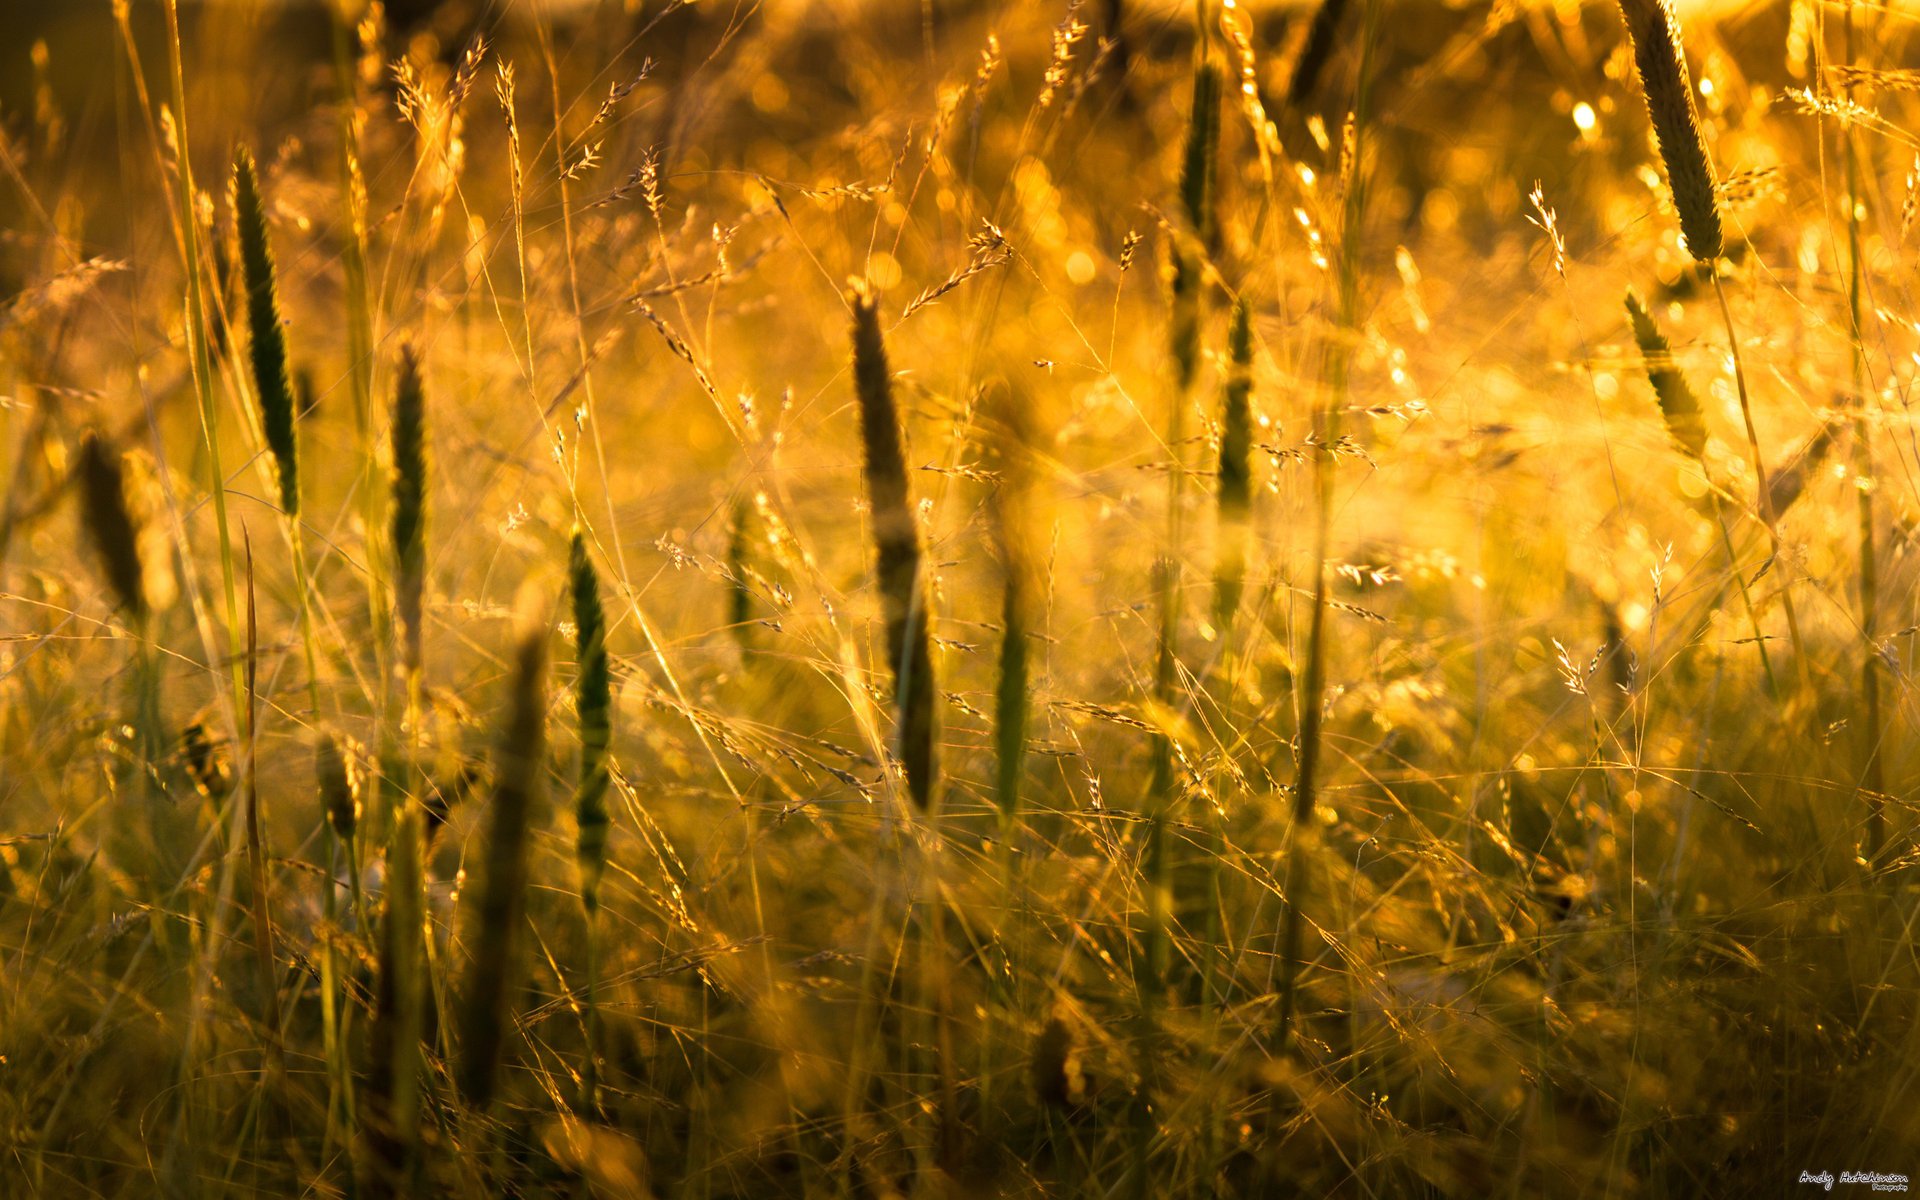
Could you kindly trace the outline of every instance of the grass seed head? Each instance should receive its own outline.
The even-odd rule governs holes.
[[[1619,0],[1633,45],[1636,65],[1688,251],[1703,264],[1718,258],[1722,251],[1722,227],[1715,194],[1715,182],[1692,96],[1692,88],[1683,50],[1680,27],[1670,0]]]
[[[391,536],[394,565],[395,609],[401,632],[402,664],[410,671],[418,672],[422,660],[427,470],[424,431],[424,395],[419,358],[411,347],[402,347],[392,413],[392,474]]]
[[[1290,78],[1287,99],[1289,109],[1298,110],[1310,97],[1334,49],[1339,26],[1348,6],[1348,0],[1322,0],[1313,15],[1306,38]]]
[[[524,917],[529,878],[529,848],[532,814],[545,780],[547,623],[537,615],[543,606],[530,592],[522,592],[520,629],[512,656],[506,723],[495,751],[495,782],[469,935],[470,955],[465,987],[459,1002],[459,1051],[455,1077],[460,1091],[477,1110],[486,1111],[495,1096],[499,1067],[512,1021],[511,1009],[517,988],[516,949]]]
[[[296,425],[297,403],[289,378],[287,348],[278,299],[275,267],[254,158],[244,146],[235,155],[233,194],[247,298],[251,367],[265,436],[275,463],[282,508],[291,517],[299,513],[299,479]]]
[[[334,730],[322,730],[315,744],[315,770],[325,816],[337,836],[344,842],[350,842],[354,834],[360,807],[360,782],[358,768],[350,749]]]
[[[1182,206],[1192,232],[1204,246],[1212,247],[1217,232],[1216,201],[1222,74],[1218,64],[1210,55],[1196,67],[1180,180],[1180,191]]]
[[[570,543],[570,586],[576,630],[576,672],[575,694],[581,744],[580,772],[575,795],[577,830],[577,859],[580,873],[582,902],[589,913],[597,911],[600,885],[605,868],[610,820],[607,803],[610,778],[608,755],[612,733],[611,675],[606,640],[606,621],[600,597],[598,579],[582,532],[576,529]]]
[[[917,527],[912,516],[902,441],[875,291],[862,279],[850,283],[849,302],[853,312],[854,371],[861,424],[864,468],[876,554],[876,571],[884,608],[888,659],[895,682],[896,740],[912,799],[922,811],[930,807],[938,775],[935,741],[935,691],[929,622]]]
[[[1685,453],[1697,460],[1703,460],[1707,439],[1707,432],[1700,403],[1684,376],[1674,362],[1670,343],[1655,323],[1651,314],[1636,294],[1629,289],[1625,302],[1635,340],[1641,352],[1643,363],[1671,437]]]
[[[139,532],[128,502],[120,455],[104,434],[89,431],[82,443],[79,467],[85,526],[97,550],[107,581],[124,609],[139,620],[148,612],[145,590],[145,574],[139,551]]]

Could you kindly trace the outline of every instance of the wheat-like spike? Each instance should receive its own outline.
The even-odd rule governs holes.
[[[578,860],[582,903],[590,915],[598,910],[600,884],[605,869],[610,818],[606,799],[610,781],[608,754],[612,735],[610,662],[606,645],[606,624],[597,575],[581,531],[575,530],[570,545],[570,576],[576,639],[577,668],[575,694],[581,745],[581,762],[575,796]]]
[[[340,735],[331,729],[324,729],[315,742],[315,770],[325,817],[343,843],[351,844],[360,810],[360,786],[357,767]]]
[[[492,1102],[518,980],[514,965],[519,928],[523,921],[529,876],[529,838],[532,810],[544,782],[547,637],[546,622],[528,619],[532,607],[522,600],[523,628],[513,657],[507,724],[495,753],[495,778],[485,850],[472,917],[471,953],[459,1016],[459,1056],[456,1072],[457,1086],[474,1108],[484,1111]]]
[[[1206,246],[1213,246],[1216,232],[1215,195],[1217,176],[1221,72],[1218,65],[1210,55],[1196,67],[1193,80],[1193,92],[1180,178],[1180,193],[1183,209],[1194,235]]]
[[[395,614],[402,632],[402,662],[409,672],[417,672],[421,666],[427,479],[424,427],[424,392],[418,355],[411,347],[402,347],[392,413],[392,474],[391,533],[395,596]]]
[[[1230,624],[1238,608],[1243,590],[1252,489],[1252,459],[1251,372],[1253,351],[1250,302],[1243,295],[1233,306],[1229,329],[1229,371],[1224,391],[1218,479],[1218,519],[1221,543],[1216,582],[1216,621],[1224,629]]]
[[[917,530],[912,514],[898,418],[874,290],[862,279],[850,281],[849,299],[853,312],[854,373],[860,412],[864,465],[877,558],[876,571],[885,613],[888,658],[895,682],[896,740],[913,802],[924,811],[930,806],[938,776],[935,742],[935,690],[925,586]]]
[[[1807,483],[1818,470],[1832,450],[1838,426],[1832,422],[1821,427],[1786,465],[1776,469],[1768,480],[1769,497],[1776,519],[1783,517],[1804,494]]]
[[[1703,264],[1718,258],[1722,251],[1722,228],[1715,196],[1715,180],[1701,132],[1684,55],[1680,27],[1670,0],[1620,0],[1620,6],[1633,44],[1636,64],[1688,252]]]
[[[247,297],[251,365],[265,437],[275,462],[283,511],[291,517],[299,512],[299,478],[296,427],[296,402],[289,378],[287,348],[279,307],[274,262],[254,159],[244,146],[236,154],[234,170],[234,200]]]
[[[137,619],[147,614],[143,564],[140,556],[138,528],[128,504],[120,455],[102,432],[88,432],[82,442],[79,471],[86,528],[97,550],[108,582],[124,608]]]
[[[1637,294],[1629,289],[1625,301],[1635,340],[1639,347],[1645,368],[1670,434],[1676,444],[1695,460],[1703,460],[1707,439],[1702,407],[1689,384],[1674,362],[1670,344]]]
[[[1331,57],[1339,25],[1348,6],[1348,0],[1321,0],[1311,19],[1308,33],[1290,79],[1287,95],[1288,109],[1297,110],[1311,95],[1325,66]]]

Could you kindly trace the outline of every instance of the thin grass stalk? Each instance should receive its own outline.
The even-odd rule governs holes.
[[[1018,832],[1031,705],[1030,646],[1045,588],[1035,544],[1038,440],[1032,409],[1025,399],[1003,389],[998,423],[1001,481],[992,501],[992,513],[1003,564],[1002,637],[997,665],[994,732],[995,760],[995,791],[1003,838],[1011,840]]]
[[[1877,868],[1881,864],[1887,845],[1882,752],[1886,734],[1881,707],[1881,675],[1884,668],[1878,647],[1879,573],[1875,532],[1873,447],[1862,318],[1863,270],[1859,213],[1861,178],[1859,150],[1851,125],[1840,125],[1846,176],[1846,208],[1849,261],[1848,304],[1852,384],[1859,569],[1860,626],[1863,640],[1860,685],[1865,712],[1859,786],[1866,795],[1868,862]],[[1844,11],[1844,53],[1850,67],[1855,59],[1855,5],[1847,0]],[[1845,88],[1847,99],[1852,100],[1853,88],[1850,81]]]
[[[994,733],[996,768],[996,800],[1001,819],[1002,837],[1010,839],[1018,827],[1030,708],[1029,648],[1031,595],[1019,569],[1010,564],[1005,577],[1002,604],[1002,637],[997,666]]]
[[[1755,426],[1744,367],[1723,283],[1719,271],[1714,270],[1714,283],[1734,371],[1737,392],[1753,470],[1760,514],[1768,533],[1773,563],[1781,569],[1780,597],[1788,625],[1803,694],[1811,695],[1811,679],[1791,590],[1792,580],[1786,575],[1787,565],[1779,530],[1779,519]]]
[[[236,647],[242,642],[236,574],[219,437],[219,416],[210,358],[206,289],[196,213],[196,190],[193,178],[177,0],[165,0],[173,119],[179,151],[175,165],[177,220],[188,287],[186,314],[190,372],[198,402],[202,436],[208,452],[209,494],[213,504],[229,645]],[[243,665],[238,653],[230,657],[233,711],[238,712],[244,690]],[[131,56],[136,45],[124,9],[116,12]]]
[[[598,977],[600,888],[606,865],[610,819],[606,797],[610,783],[609,751],[612,734],[611,673],[606,641],[606,625],[597,576],[582,532],[576,529],[570,543],[570,575],[576,638],[575,696],[582,758],[575,798],[580,895],[587,923],[588,965],[584,1002],[586,1013],[586,1054],[582,1069],[582,1113],[591,1119],[598,1113],[597,1049],[599,1042]]]
[[[276,272],[256,166],[251,152],[244,145],[235,153],[233,194],[247,304],[250,370],[263,431],[272,458],[286,537],[292,551],[300,628],[311,711],[317,721],[321,712],[318,664],[312,606],[312,581],[299,519],[301,495],[297,427],[297,403],[289,377],[286,338],[279,305]],[[355,1128],[353,1082],[342,1024],[348,1014],[336,992],[341,981],[333,940],[338,928],[337,874],[340,844],[330,829],[323,835],[326,847],[323,910],[327,923],[321,948],[324,1037],[331,1094],[328,1125],[348,1130]]]
[[[1352,147],[1340,233],[1340,263],[1337,273],[1338,309],[1334,333],[1325,347],[1325,395],[1315,411],[1313,586],[1304,671],[1299,696],[1299,746],[1290,835],[1284,872],[1284,915],[1280,954],[1281,971],[1275,1056],[1284,1055],[1293,1034],[1299,970],[1305,859],[1312,846],[1318,843],[1315,813],[1319,803],[1326,677],[1326,624],[1331,525],[1336,480],[1333,448],[1340,438],[1342,409],[1347,401],[1352,346],[1359,334],[1359,230],[1367,198],[1364,150],[1373,57],[1380,10],[1379,0],[1368,0],[1360,49],[1361,58],[1351,119]]]
[[[1727,337],[1759,498],[1759,510],[1770,535],[1774,561],[1785,569],[1777,520],[1766,486],[1768,477],[1754,425],[1743,363],[1718,263],[1723,251],[1723,233],[1715,179],[1692,94],[1680,25],[1671,0],[1620,0],[1620,6],[1633,48],[1637,70],[1687,251],[1712,277]],[[1811,685],[1789,580],[1784,578],[1780,593],[1804,691]]]
[[[373,315],[367,266],[368,200],[359,154],[359,97],[346,7],[341,3],[332,12],[332,47],[339,94],[339,179],[348,210],[341,255],[345,286],[348,377],[357,443],[366,474],[360,486],[371,632],[377,666],[384,667],[387,609],[381,548],[376,532],[382,527],[380,490],[377,481],[372,387],[374,364]]]
[[[1252,469],[1252,338],[1250,301],[1244,294],[1235,300],[1229,321],[1227,378],[1223,391],[1222,431],[1217,471],[1216,555],[1214,620],[1222,643],[1220,721],[1227,734],[1220,739],[1220,760],[1203,825],[1208,843],[1204,852],[1206,921],[1199,956],[1200,1017],[1203,1030],[1212,1028],[1217,1003],[1225,1003],[1231,977],[1223,978],[1223,865],[1228,853],[1224,797],[1234,778],[1234,725],[1236,688],[1233,624],[1241,601],[1251,533]],[[1202,1119],[1200,1162],[1215,1161],[1222,1129],[1210,1103]]]
[[[923,566],[917,528],[911,509],[904,454],[875,293],[864,279],[852,281],[848,297],[853,311],[854,372],[860,412],[864,464],[876,556],[876,570],[885,616],[887,651],[895,686],[895,750],[903,765],[911,799],[922,813],[931,809],[938,780],[934,672]]]
[[[1250,299],[1243,295],[1236,299],[1230,315],[1228,342],[1228,372],[1223,392],[1221,436],[1217,472],[1217,548],[1214,619],[1224,646],[1222,657],[1224,692],[1221,702],[1222,728],[1232,730],[1235,694],[1233,626],[1243,593],[1251,535],[1253,427],[1251,405],[1253,343]],[[1212,830],[1213,844],[1206,857],[1208,881],[1207,934],[1201,982],[1203,1012],[1211,1013],[1221,931],[1221,864],[1227,848],[1224,827]],[[1230,737],[1222,740],[1222,759],[1210,815],[1222,813],[1220,797],[1234,775]]]
[[[1003,568],[1002,629],[996,672],[994,715],[995,797],[1000,829],[998,845],[1003,892],[1011,916],[1002,939],[1007,954],[991,971],[995,992],[1017,1016],[1024,1011],[1020,987],[1023,966],[1018,951],[1025,938],[1028,901],[1020,869],[1021,804],[1031,713],[1031,639],[1037,631],[1038,612],[1044,601],[1044,584],[1035,545],[1038,448],[1031,405],[1003,384],[994,392],[998,400],[996,432],[1001,481],[990,502]],[[980,1107],[991,1112],[994,1006],[988,1004],[980,1033]]]
[[[173,117],[178,153],[175,165],[176,201],[181,251],[187,278],[186,327],[191,375],[198,400],[202,435],[208,451],[209,493],[213,502],[229,648],[237,650],[243,640],[237,598],[236,570],[225,491],[225,475],[219,448],[219,420],[210,355],[204,272],[199,242],[180,30],[177,0],[164,0]],[[188,1027],[181,1054],[180,1120],[167,1149],[162,1171],[177,1179],[183,1147],[193,1140],[192,1104],[199,1067],[201,1027],[212,989],[216,949],[222,945],[234,886],[235,859],[230,855],[223,858],[212,911],[190,1003]],[[236,736],[242,736],[240,712],[245,689],[242,655],[229,653],[230,703]],[[130,57],[136,56],[136,46],[125,6],[115,10]]]
[[[1171,917],[1165,825],[1175,790],[1175,749],[1171,727],[1175,719],[1179,666],[1179,632],[1183,586],[1180,554],[1184,541],[1184,511],[1186,412],[1200,361],[1204,294],[1204,246],[1214,226],[1214,181],[1217,174],[1220,71],[1203,46],[1196,66],[1179,190],[1188,230],[1175,236],[1171,257],[1170,303],[1171,307],[1170,352],[1174,369],[1166,438],[1170,458],[1166,502],[1167,536],[1157,565],[1159,622],[1153,692],[1161,727],[1152,737],[1144,874],[1147,892],[1146,968],[1156,990],[1165,986],[1171,957],[1166,930]]]
[[[531,814],[544,785],[547,634],[546,621],[533,618],[537,607],[522,598],[522,626],[514,653],[508,704],[508,720],[495,753],[495,786],[490,806],[485,850],[472,914],[465,988],[459,999],[459,1036],[455,1080],[460,1092],[474,1110],[483,1114],[492,1106],[519,980],[517,953],[529,879],[529,841]]]
[[[246,695],[247,723],[245,789],[246,852],[251,886],[255,949],[261,977],[264,1024],[268,1034],[269,1073],[279,1075],[278,1041],[281,1024],[277,980],[277,959],[265,851],[261,832],[260,805],[257,784],[257,742],[256,738],[258,702],[257,681],[258,652],[253,560],[249,538],[245,548],[246,586]]]
[[[1144,1077],[1133,1107],[1135,1141],[1132,1180],[1135,1194],[1144,1197],[1153,1186],[1150,1158],[1152,1107],[1159,1089],[1160,1009],[1171,976],[1172,868],[1167,842],[1167,824],[1177,791],[1174,728],[1178,720],[1179,634],[1184,587],[1183,572],[1186,414],[1201,358],[1206,256],[1218,225],[1215,216],[1221,72],[1211,53],[1210,39],[1203,38],[1197,52],[1178,192],[1187,226],[1174,234],[1170,255],[1170,355],[1173,367],[1166,435],[1169,456],[1166,507],[1166,536],[1157,565],[1159,623],[1153,689],[1158,729],[1151,735],[1143,872],[1145,923],[1140,982]],[[1208,29],[1204,0],[1196,6],[1200,29]]]

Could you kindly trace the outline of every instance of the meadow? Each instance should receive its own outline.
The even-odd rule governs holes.
[[[1920,459],[1910,407],[1920,363],[1920,74],[1914,13],[1855,0],[441,0],[0,2],[0,1197],[1687,1197],[1797,1194],[1824,1171],[1852,1190],[1905,1191],[1920,1162],[1915,709]]]

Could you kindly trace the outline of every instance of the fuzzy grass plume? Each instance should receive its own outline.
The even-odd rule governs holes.
[[[251,371],[260,409],[263,431],[274,460],[283,511],[290,517],[299,514],[300,492],[296,425],[297,403],[289,377],[287,347],[277,292],[276,272],[255,162],[251,151],[243,146],[235,155],[233,195],[247,299]]]
[[[425,399],[419,357],[411,346],[402,348],[392,410],[391,446],[392,460],[390,531],[393,560],[395,614],[401,633],[401,661],[410,674],[419,672],[422,660],[427,478],[424,421]]]
[[[1348,5],[1348,0],[1322,0],[1312,15],[1307,35],[1290,77],[1287,95],[1288,108],[1297,110],[1310,98],[1326,65],[1332,56],[1339,27]]]
[[[582,903],[590,916],[598,910],[600,885],[606,864],[609,817],[607,799],[610,781],[608,754],[612,736],[610,663],[606,643],[606,622],[599,591],[598,578],[581,531],[575,530],[570,541],[569,572],[576,637],[576,667],[575,696],[581,745],[579,777],[575,794],[575,809],[578,831],[577,853]]]
[[[1670,435],[1677,446],[1694,459],[1703,460],[1708,437],[1702,408],[1697,397],[1674,361],[1671,345],[1638,295],[1630,289],[1626,294],[1625,303],[1635,341],[1639,348],[1647,375]]]
[[[1222,78],[1220,65],[1210,55],[1197,66],[1194,75],[1188,131],[1184,145],[1180,184],[1182,207],[1193,233],[1203,245],[1212,248],[1218,235],[1215,195],[1217,190]]]
[[[121,606],[136,619],[144,619],[147,613],[144,570],[139,548],[139,531],[127,499],[120,454],[104,433],[89,431],[82,440],[78,473],[86,530],[95,547],[106,579]]]
[[[584,999],[587,1015],[587,1049],[582,1071],[582,1111],[590,1116],[598,1112],[599,982],[600,928],[598,920],[601,882],[606,868],[610,817],[606,800],[610,782],[609,750],[612,737],[611,673],[606,641],[606,620],[599,593],[599,583],[582,530],[576,528],[570,541],[569,574],[575,627],[576,653],[575,697],[582,756],[575,793],[576,853],[581,901],[588,921],[587,976]]]
[[[495,783],[489,811],[485,844],[467,940],[471,952],[460,1002],[456,1085],[474,1109],[484,1112],[493,1101],[520,976],[515,963],[528,890],[531,820],[545,782],[547,630],[538,601],[527,591],[522,595],[520,628],[510,670],[507,721],[494,755]]]
[[[1670,0],[1619,0],[1633,45],[1636,65],[1688,251],[1702,264],[1718,258],[1722,251],[1722,227],[1715,194],[1715,180],[1702,135],[1685,58],[1678,18]]]
[[[329,825],[343,844],[351,845],[356,829],[360,807],[360,791],[356,768],[339,734],[330,728],[321,732],[315,743],[315,772],[324,814]]]
[[[1179,184],[1179,196],[1186,227],[1175,232],[1168,265],[1172,315],[1170,341],[1181,404],[1194,381],[1200,365],[1205,253],[1212,248],[1217,235],[1216,202],[1221,73],[1216,63],[1209,57],[1196,65]]]
[[[895,681],[896,741],[912,800],[922,811],[930,809],[938,779],[934,674],[925,581],[917,528],[912,514],[901,435],[875,292],[863,279],[850,283],[849,299],[853,312],[854,370],[878,579],[885,615],[888,660]]]

